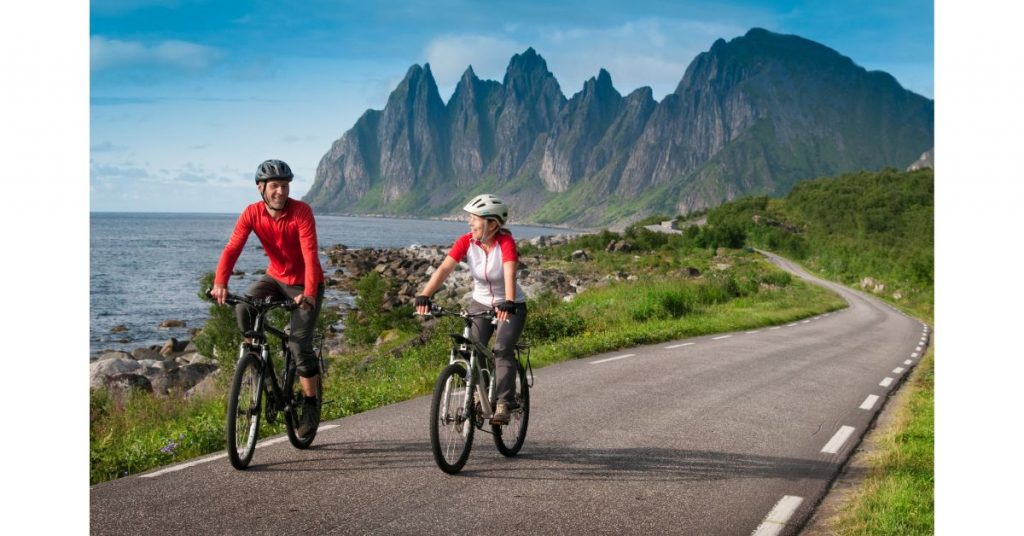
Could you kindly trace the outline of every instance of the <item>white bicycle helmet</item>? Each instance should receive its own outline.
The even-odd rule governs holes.
[[[499,198],[490,194],[482,194],[472,199],[469,203],[464,206],[463,210],[471,214],[486,218],[494,218],[500,225],[504,226],[508,219],[509,210],[507,205]]]

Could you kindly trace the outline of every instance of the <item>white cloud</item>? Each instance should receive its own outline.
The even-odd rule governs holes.
[[[584,82],[598,73],[599,69],[604,68],[611,74],[615,87],[624,95],[639,87],[651,86],[658,101],[673,90],[682,78],[686,68],[698,54],[709,49],[717,38],[731,39],[743,35],[748,28],[702,21],[657,18],[633,20],[609,27],[537,28],[538,42],[533,46],[548,62],[549,68],[557,77],[567,97],[581,90]]]
[[[439,87],[453,89],[466,69],[471,65],[478,78],[501,80],[512,56],[525,50],[530,46],[510,39],[481,35],[446,35],[434,39],[427,44],[425,52],[426,60],[430,65],[434,77]],[[441,90],[442,97],[452,92]]]
[[[92,36],[90,40],[90,48],[91,67],[92,71],[142,66],[168,67],[191,71],[204,70],[224,56],[222,51],[213,47],[177,40],[167,40],[149,46],[139,41],[125,41],[98,36]]]

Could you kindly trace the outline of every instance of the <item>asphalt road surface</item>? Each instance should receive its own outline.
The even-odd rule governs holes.
[[[885,401],[923,354],[930,337],[930,328],[874,299],[831,283],[814,280],[842,295],[850,303],[848,308],[785,325],[636,347],[537,369],[527,441],[517,458],[505,458],[496,451],[490,435],[477,432],[470,458],[461,474],[450,476],[437,469],[430,452],[428,427],[429,395],[323,424],[311,450],[293,449],[283,436],[263,439],[248,470],[235,471],[221,453],[91,487],[90,523],[93,534],[418,534],[655,534],[742,535],[795,534],[807,520]],[[813,280],[789,262],[770,256],[777,265]]]

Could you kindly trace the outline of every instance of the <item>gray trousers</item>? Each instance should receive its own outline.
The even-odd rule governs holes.
[[[295,309],[291,314],[288,346],[296,360],[297,370],[300,376],[309,378],[318,375],[318,365],[313,345],[316,323],[323,301],[325,286],[321,283],[318,289],[314,306],[309,309]],[[265,275],[249,287],[246,293],[250,296],[260,299],[264,299],[269,296],[275,301],[292,299],[303,293],[304,287],[288,285]],[[236,316],[240,330],[244,333],[252,329],[255,318],[250,307],[239,303],[236,307]]]
[[[527,314],[526,303],[517,303],[517,309],[515,314],[510,316],[508,322],[494,325],[488,320],[481,318],[473,319],[473,327],[470,334],[476,340],[486,345],[496,328],[497,333],[493,349],[495,360],[495,370],[497,401],[504,401],[510,405],[514,399],[515,378],[517,373],[515,353],[515,346],[524,328]],[[469,313],[478,313],[493,309],[491,307],[472,300],[469,309]]]

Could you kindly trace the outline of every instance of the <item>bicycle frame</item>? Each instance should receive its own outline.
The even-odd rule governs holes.
[[[494,367],[494,356],[490,349],[471,338],[472,316],[465,314],[458,314],[464,320],[464,326],[462,334],[450,334],[454,341],[450,354],[449,364],[460,364],[465,367],[469,376],[467,394],[463,409],[463,415],[468,415],[474,400],[468,393],[477,392],[481,407],[479,417],[484,420],[491,419],[494,409],[491,404],[491,397],[494,393],[495,386]],[[443,400],[447,405],[448,396],[448,386],[446,386]],[[483,390],[486,384],[488,391]],[[447,413],[447,406],[443,408]]]
[[[292,402],[290,393],[285,393],[281,386],[282,385],[293,358],[291,351],[287,344],[288,334],[266,322],[266,311],[257,315],[253,330],[253,343],[249,344],[249,348],[258,348],[258,354],[262,363],[259,388],[267,393],[269,401],[273,401],[275,411],[288,411]],[[281,340],[283,362],[282,377],[278,380],[277,374],[270,351],[270,344],[267,337],[268,332]],[[246,353],[246,343],[243,343],[240,352],[240,358]],[[264,383],[268,377],[270,382]]]

